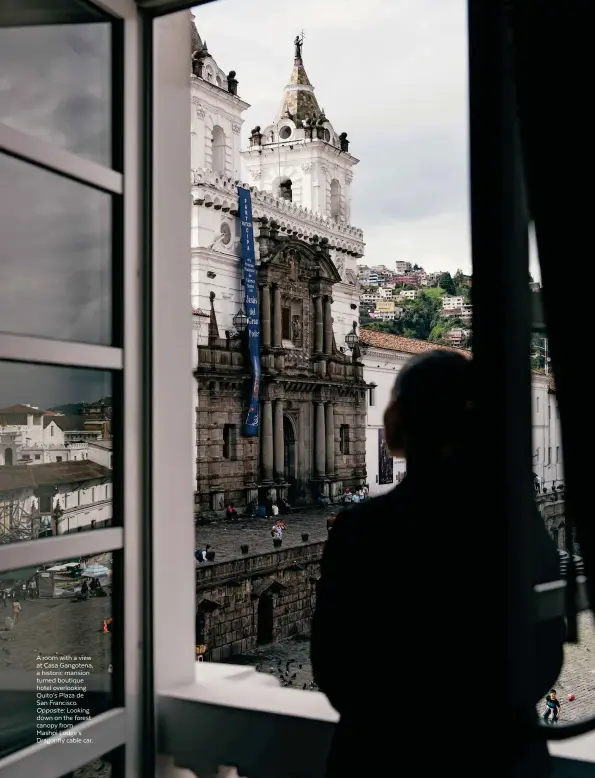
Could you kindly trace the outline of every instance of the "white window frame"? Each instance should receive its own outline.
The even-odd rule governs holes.
[[[123,224],[122,237],[124,312],[123,348],[101,346],[0,333],[0,360],[114,371],[114,393],[121,378],[123,409],[123,448],[120,465],[123,469],[121,510],[126,529],[126,544],[123,527],[119,526],[0,546],[0,571],[40,565],[60,558],[114,551],[114,568],[126,571],[120,598],[114,597],[114,610],[123,614],[123,668],[119,695],[123,704],[84,723],[79,729],[93,742],[74,745],[44,741],[20,750],[0,760],[0,778],[27,778],[36,775],[58,778],[120,747],[125,746],[125,775],[131,778],[140,774],[142,708],[147,691],[139,667],[149,664],[139,660],[139,646],[145,654],[151,650],[151,636],[143,633],[143,621],[139,604],[148,562],[142,556],[143,508],[147,506],[143,493],[143,409],[145,401],[142,376],[143,320],[142,290],[139,282],[141,266],[140,239],[142,227],[140,202],[142,169],[140,164],[139,139],[143,133],[141,98],[142,77],[140,51],[142,20],[134,0],[96,0],[95,5],[123,23],[122,32],[125,56],[120,85],[124,90],[123,115],[113,114],[112,121],[123,123],[124,169],[121,173],[72,154],[0,123],[0,151],[116,196],[123,196]],[[69,21],[49,10],[36,17],[36,24],[51,24]],[[27,23],[25,2],[22,8],[12,12],[10,24]]]

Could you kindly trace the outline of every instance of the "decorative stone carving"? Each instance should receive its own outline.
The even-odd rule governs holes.
[[[344,280],[344,259],[341,257],[339,257],[336,262],[336,266],[342,280]]]
[[[233,123],[232,126],[232,130],[235,134],[239,134],[241,130],[241,125],[237,123]]]
[[[205,106],[199,102],[198,101],[196,110],[196,114],[198,118],[203,119],[206,117],[206,113]]]
[[[320,167],[321,172],[324,174],[328,173],[329,169],[328,166],[327,166],[323,164]]]
[[[257,180],[261,178],[262,174],[262,170],[258,169],[250,169],[250,174],[254,180]]]
[[[350,172],[346,172],[345,176],[345,180],[346,184],[351,184],[351,183],[353,179],[353,174]]]
[[[292,340],[295,344],[299,344],[301,341],[301,336],[302,330],[301,321],[299,315],[293,315],[291,324],[292,328]]]
[[[306,163],[302,164],[301,168],[304,173],[310,173],[312,169],[312,164],[310,163]]]

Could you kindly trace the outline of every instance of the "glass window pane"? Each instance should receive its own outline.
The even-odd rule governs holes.
[[[3,19],[0,14],[0,122],[64,149],[105,165],[111,165],[111,43],[110,24],[81,3],[72,0],[62,4],[61,20],[67,21],[71,12],[73,20],[94,22],[88,23],[14,27],[2,27]]]
[[[45,536],[98,529],[112,524],[112,379],[108,372],[15,363],[0,362],[0,544],[36,539]]]
[[[0,758],[41,739],[63,737],[65,742],[76,743],[80,724],[113,706],[113,642],[112,553],[92,557],[54,560],[47,565],[0,572],[2,594],[0,609]]]
[[[0,155],[0,204],[0,331],[109,345],[112,337],[111,263],[112,237],[111,196],[5,155]]]

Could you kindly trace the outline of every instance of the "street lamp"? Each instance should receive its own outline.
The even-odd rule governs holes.
[[[357,322],[353,321],[353,329],[345,336],[345,341],[349,349],[353,351],[356,346],[358,345],[359,341],[356,330]]]
[[[232,321],[235,328],[239,333],[243,333],[246,329],[248,324],[248,319],[241,307],[233,317]]]

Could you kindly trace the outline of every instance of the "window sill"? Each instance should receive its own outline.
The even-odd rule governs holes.
[[[325,762],[337,715],[322,693],[282,688],[272,675],[257,672],[252,667],[198,662],[195,667],[195,683],[160,694],[158,704],[159,732],[159,752],[173,757],[175,766],[188,769],[197,775],[217,774],[221,765],[234,765],[241,776],[264,778],[324,778]]]
[[[158,706],[159,734],[159,754],[172,757],[174,766],[182,770],[165,771],[164,775],[186,775],[185,770],[199,776],[219,773],[221,766],[233,766],[228,775],[261,778],[323,778],[329,745],[338,716],[322,693],[282,688],[276,678],[247,666],[198,662],[195,666],[195,682],[160,694]],[[589,765],[595,764],[595,732],[567,741],[556,741],[549,744],[550,752],[555,759],[555,776],[572,778],[578,770],[590,770]]]

